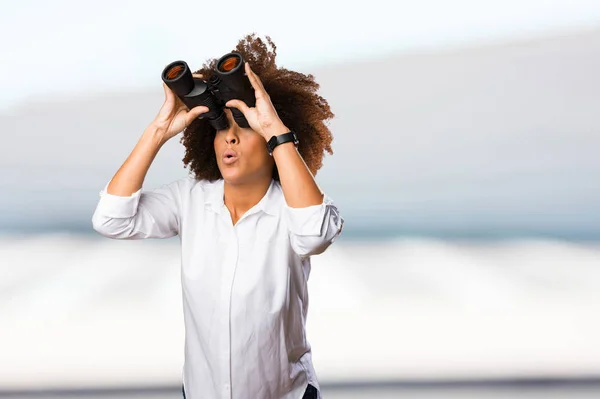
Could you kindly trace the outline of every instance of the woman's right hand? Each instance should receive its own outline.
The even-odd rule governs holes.
[[[208,107],[204,106],[197,106],[188,111],[187,107],[171,89],[163,82],[163,86],[165,93],[165,101],[163,105],[152,123],[163,133],[163,138],[165,142],[184,130],[190,123],[200,115],[209,111]],[[196,78],[202,78],[201,74],[192,74]]]

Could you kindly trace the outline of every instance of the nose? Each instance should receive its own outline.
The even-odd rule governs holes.
[[[239,144],[238,127],[237,123],[234,121],[233,116],[230,110],[226,108],[226,112],[229,123],[229,127],[225,135],[225,140],[228,145]]]
[[[233,125],[227,132],[225,138],[226,143],[231,145],[234,144],[239,143],[236,132],[235,133],[235,128]]]

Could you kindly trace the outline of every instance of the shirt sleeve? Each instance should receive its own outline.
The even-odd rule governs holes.
[[[330,197],[328,197],[325,193],[322,204],[301,208],[293,208],[288,206],[286,202],[284,206],[285,215],[289,228],[291,244],[295,252],[301,257],[306,257],[319,254],[325,251],[336,239],[341,233],[344,221],[335,205]]]
[[[107,192],[108,183],[100,192],[100,198],[92,218],[93,229],[102,235],[111,238],[120,239],[168,238],[178,234],[180,222],[179,180],[155,189],[146,191],[141,188],[130,196],[117,196]]]

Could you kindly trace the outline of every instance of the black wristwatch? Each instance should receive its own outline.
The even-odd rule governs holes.
[[[269,155],[273,156],[272,155],[274,148],[281,144],[293,141],[296,148],[299,142],[299,141],[296,135],[292,130],[290,132],[283,134],[271,137],[267,144],[267,148]]]

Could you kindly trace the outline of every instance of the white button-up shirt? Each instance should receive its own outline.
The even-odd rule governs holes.
[[[280,183],[273,179],[265,196],[233,225],[230,214],[223,201],[224,181],[197,180],[190,176],[153,190],[140,190],[127,197],[112,195],[106,192],[108,184],[100,192],[100,199],[92,219],[94,229],[105,237],[118,239],[166,238],[179,235],[181,246],[181,272],[185,328],[185,359],[182,379],[188,399],[215,398],[295,398],[301,398],[308,384],[319,387],[311,358],[311,350],[305,331],[308,303],[307,282],[311,268],[310,256],[322,253],[342,231],[343,220],[331,199],[326,194],[322,204],[303,208],[291,208],[286,204]]]

